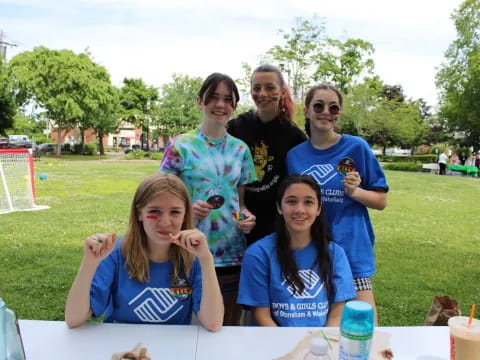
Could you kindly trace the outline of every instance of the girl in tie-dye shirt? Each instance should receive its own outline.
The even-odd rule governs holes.
[[[227,134],[225,124],[233,113],[239,99],[237,87],[231,78],[224,74],[214,73],[205,80],[197,96],[197,104],[202,113],[203,118],[199,128],[173,138],[167,147],[159,171],[174,173],[185,182],[194,203],[194,216],[197,228],[207,236],[210,249],[213,255],[225,305],[224,325],[235,325],[239,323],[241,309],[236,303],[241,262],[246,246],[245,233],[249,233],[255,225],[255,217],[245,206],[243,200],[244,186],[257,180],[250,150],[244,142]]]

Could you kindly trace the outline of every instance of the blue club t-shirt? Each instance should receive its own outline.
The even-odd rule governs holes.
[[[130,278],[126,266],[125,259],[121,252],[120,240],[110,255],[100,263],[93,280],[90,291],[90,306],[94,317],[98,317],[104,314],[104,322],[164,324],[190,324],[192,311],[198,312],[200,306],[202,286],[201,268],[197,258],[193,264],[188,280],[184,276],[174,282],[171,278],[173,271],[173,264],[169,261],[161,263],[150,262],[149,266],[150,272],[150,279],[143,283]]]
[[[322,206],[329,228],[334,240],[345,250],[354,278],[371,277],[375,272],[374,243],[375,237],[367,207],[346,195],[342,184],[343,176],[337,169],[339,162],[346,157],[353,159],[355,166],[355,171],[359,172],[361,179],[360,187],[366,190],[372,190],[378,188],[389,190],[384,173],[367,142],[358,136],[342,135],[339,142],[327,149],[320,150],[312,146],[309,140],[300,144],[289,151],[286,158],[288,174],[305,174],[313,176],[320,185],[321,189]]]
[[[254,307],[269,307],[273,318],[279,326],[311,326],[320,327],[325,325],[331,304],[327,297],[324,281],[320,277],[318,266],[312,267],[317,257],[317,250],[312,242],[305,248],[292,251],[299,270],[300,275],[305,285],[305,290],[300,294],[292,291],[281,272],[276,249],[276,234],[271,234],[251,245],[247,250],[242,265],[239,293],[237,303]],[[335,289],[335,296],[332,303],[344,301],[355,297],[356,293],[354,289],[353,280],[348,261],[342,248],[333,242],[329,245],[333,268],[333,282]]]

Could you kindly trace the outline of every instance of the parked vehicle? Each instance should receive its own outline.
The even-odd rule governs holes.
[[[29,140],[27,135],[9,135],[8,138],[9,147],[12,148],[32,148],[33,144],[32,145],[32,141]]]
[[[133,151],[141,149],[141,145],[139,144],[134,144],[130,146],[126,148],[125,147],[124,153],[127,154]]]
[[[6,138],[0,138],[0,149],[8,148],[8,139]]]
[[[35,151],[36,150],[43,153],[51,152],[55,152],[56,148],[56,144],[52,143],[43,143],[45,144],[41,144],[35,147]]]

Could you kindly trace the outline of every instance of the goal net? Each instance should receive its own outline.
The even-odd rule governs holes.
[[[28,149],[0,149],[0,214],[16,211],[24,211],[48,209],[48,206],[39,206],[35,204],[34,173],[33,162],[33,158]]]

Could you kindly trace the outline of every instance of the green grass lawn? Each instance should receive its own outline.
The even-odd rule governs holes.
[[[37,204],[51,206],[48,210],[29,212],[18,212],[0,215],[0,294],[21,319],[62,320],[65,299],[81,259],[83,240],[89,234],[114,231],[121,234],[125,231],[129,207],[134,191],[142,179],[158,170],[159,162],[136,162],[72,161],[68,159],[43,159],[35,161]],[[381,325],[422,325],[434,295],[448,295],[460,301],[465,314],[472,303],[480,304],[480,179],[397,172],[390,172],[386,173],[391,188],[387,208],[382,212],[370,211],[377,236],[376,248],[378,271],[374,278],[374,285]],[[47,174],[47,180],[37,180],[40,173]]]

